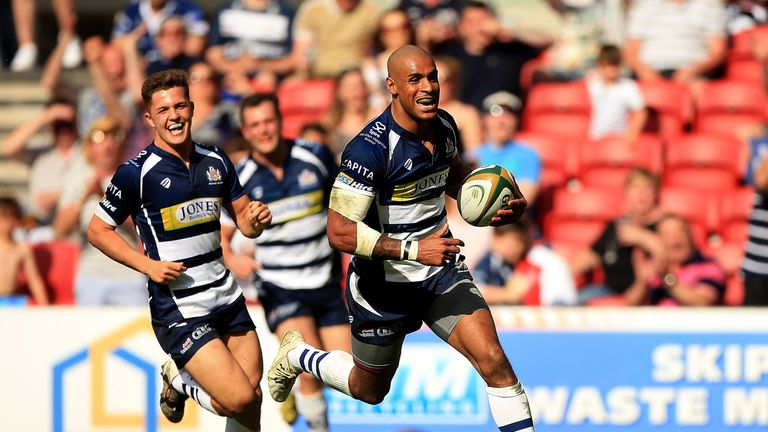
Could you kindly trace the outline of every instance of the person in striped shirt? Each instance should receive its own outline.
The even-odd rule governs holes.
[[[455,198],[462,182],[472,170],[458,157],[460,135],[451,115],[438,108],[440,88],[435,62],[427,52],[413,45],[407,45],[396,50],[389,58],[387,85],[393,101],[383,113],[371,121],[345,146],[340,170],[331,192],[328,219],[328,238],[332,248],[355,255],[349,267],[345,292],[352,330],[352,355],[342,351],[322,351],[305,343],[299,331],[284,334],[278,353],[267,374],[270,393],[277,402],[286,399],[297,376],[304,372],[310,373],[331,387],[369,404],[379,404],[387,394],[398,365],[405,336],[426,324],[441,338],[470,360],[486,383],[491,413],[500,431],[533,431],[533,424],[526,395],[499,342],[489,309],[459,254],[463,241],[451,237],[445,207],[446,195]],[[515,187],[515,196],[491,221],[496,225],[511,223],[523,216],[527,203]]]
[[[273,215],[272,224],[255,241],[255,255],[239,256],[231,254],[227,240],[234,234],[235,226],[225,222],[222,229],[225,261],[239,279],[252,279],[255,270],[259,296],[270,330],[280,335],[291,329],[299,329],[309,343],[327,350],[351,350],[347,310],[342,297],[340,255],[330,247],[326,234],[329,193],[338,169],[331,152],[322,145],[301,140],[285,140],[280,135],[282,120],[275,94],[256,94],[246,97],[241,103],[242,134],[251,146],[251,153],[237,165],[239,179],[249,197],[267,203]],[[322,392],[322,383],[306,373],[301,377],[299,389],[295,393],[297,411],[303,416],[312,432],[328,431],[327,405]]]
[[[135,157],[121,165],[112,178],[88,228],[88,241],[109,257],[148,276],[149,304],[154,332],[161,346],[172,357],[162,366],[163,390],[160,401],[161,412],[173,423],[183,418],[185,400],[190,396],[201,406],[214,414],[227,416],[227,431],[259,431],[261,399],[259,383],[262,374],[260,345],[241,290],[223,262],[219,218],[224,208],[246,237],[257,238],[271,221],[271,213],[266,205],[245,196],[232,163],[220,148],[200,146],[191,139],[191,126],[194,107],[190,100],[187,75],[181,70],[167,70],[147,77],[142,87],[146,123],[154,130],[154,141]],[[133,219],[143,245],[143,254],[129,244],[114,230],[129,217]]]

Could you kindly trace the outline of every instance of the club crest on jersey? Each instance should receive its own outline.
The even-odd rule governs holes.
[[[304,169],[300,174],[298,178],[299,186],[303,188],[316,185],[318,181],[317,175],[312,171],[308,169]]]
[[[255,186],[251,191],[251,197],[256,200],[261,199],[263,196],[263,187],[261,186]]]
[[[209,184],[218,184],[222,182],[222,177],[219,170],[218,169],[213,167],[214,166],[209,166],[208,170],[206,172],[207,178],[209,182]]]

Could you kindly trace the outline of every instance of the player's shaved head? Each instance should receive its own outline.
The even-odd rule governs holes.
[[[417,46],[413,45],[404,45],[394,51],[387,60],[387,68],[388,76],[393,79],[402,76],[403,72],[413,67],[412,64],[419,60],[425,59],[429,61],[434,62],[431,56],[428,52]]]
[[[388,73],[386,84],[392,99],[392,111],[395,118],[401,126],[409,130],[415,130],[419,122],[427,122],[434,118],[437,112],[440,90],[435,62],[431,55],[424,50],[414,45],[405,45],[395,50],[389,58],[387,63]]]

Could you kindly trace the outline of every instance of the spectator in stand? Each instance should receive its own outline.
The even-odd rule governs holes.
[[[189,83],[190,99],[194,103],[195,113],[195,121],[192,125],[192,130],[195,137],[195,141],[205,145],[222,147],[226,147],[229,141],[237,132],[239,128],[238,113],[238,106],[233,100],[221,100],[219,81],[212,67],[204,62],[197,62],[189,69]]]
[[[712,306],[721,304],[725,290],[726,274],[715,260],[705,256],[696,248],[691,234],[690,227],[686,220],[678,216],[666,215],[658,223],[657,231],[665,252],[665,259],[661,263],[642,253],[634,252],[632,258],[636,281],[628,291],[637,291],[637,294],[629,294],[638,298],[646,298],[651,305],[662,306]]]
[[[308,123],[303,125],[298,136],[302,139],[306,141],[323,144],[324,146],[329,147],[330,138],[328,131],[322,124],[318,123]]]
[[[14,238],[14,232],[19,225],[22,214],[20,204],[14,198],[2,197],[0,201],[0,254],[3,258],[0,262],[0,297],[7,297],[20,293],[20,274],[24,275],[26,279],[28,288],[35,302],[40,305],[48,305],[48,298],[42,277],[37,267],[32,249],[28,245],[17,242]]]
[[[456,38],[460,12],[467,3],[467,0],[401,0],[397,8],[406,12],[409,19],[416,31],[416,39],[417,45],[427,50],[439,44],[444,43]]]
[[[530,206],[535,202],[538,194],[542,165],[537,151],[525,144],[515,140],[515,136],[518,126],[518,118],[521,106],[519,99],[510,93],[506,92],[497,92],[485,98],[483,119],[486,141],[472,152],[468,154],[468,158],[475,161],[480,166],[492,164],[503,166],[513,174],[521,191],[526,198]]]
[[[463,147],[462,152],[473,151],[481,144],[483,137],[481,117],[479,111],[472,105],[463,102],[457,99],[458,85],[461,81],[461,65],[455,58],[437,56],[435,60],[438,71],[438,75],[440,82],[440,107],[450,113],[455,119],[461,135]]]
[[[76,304],[93,306],[100,305],[143,305],[147,303],[146,277],[109,258],[91,245],[86,238],[87,227],[115,172],[121,161],[120,157],[124,136],[117,121],[105,116],[93,123],[84,139],[84,156],[74,164],[76,168],[69,171],[63,179],[63,191],[59,199],[54,228],[58,237],[72,240],[81,245],[75,285]],[[138,244],[137,234],[132,223],[128,221],[116,229],[129,244]]]
[[[184,21],[188,35],[184,52],[191,57],[199,57],[203,55],[209,27],[203,12],[196,4],[189,0],[138,0],[131,3],[116,14],[112,35],[113,41],[118,42],[141,26],[145,26],[146,30],[137,41],[137,46],[140,52],[147,62],[157,61],[160,57],[155,41],[163,22],[171,16],[179,16]]]
[[[377,27],[381,13],[379,6],[372,0],[307,0],[302,3],[297,11],[293,35],[294,42],[293,53],[296,69],[300,76],[327,77],[334,77],[345,70],[360,66],[367,50],[370,49]]]
[[[628,65],[641,80],[649,80],[665,78],[688,83],[703,78],[710,78],[716,76],[726,54],[725,22],[726,18],[724,6],[719,0],[647,0],[634,3],[630,13],[628,35],[625,47],[625,53]]]
[[[488,304],[515,304],[529,306],[556,306],[575,305],[577,300],[576,286],[567,263],[561,256],[545,246],[534,244],[531,225],[525,216],[519,221],[511,224],[493,228],[491,249],[483,258],[473,271],[474,279]]]
[[[660,261],[664,256],[664,247],[656,232],[657,225],[663,214],[657,203],[660,182],[658,176],[643,168],[634,168],[629,172],[624,189],[625,215],[609,223],[589,249],[582,250],[574,256],[570,264],[573,275],[579,275],[602,266],[604,277],[603,283],[588,285],[579,291],[579,304],[586,304],[590,301],[601,297],[622,296],[627,304],[639,304],[642,300],[642,296],[636,296],[637,292],[629,290],[636,279],[633,267],[633,254],[638,253],[650,254],[653,258]]]
[[[768,244],[768,233],[765,229],[768,225],[768,146],[764,146],[762,151],[756,147],[752,149],[750,168],[751,173],[750,178],[755,190],[755,195],[753,209],[749,219],[748,240],[746,246],[746,251],[742,266],[744,277],[745,293],[744,306],[768,306],[768,248],[764,245]]]
[[[622,45],[624,37],[624,21],[626,2],[622,1],[600,0],[548,0],[552,10],[560,15],[560,25],[552,47],[548,50],[544,66],[537,71],[534,80],[539,81],[568,81],[584,78],[595,65],[601,44]]]
[[[459,86],[459,99],[481,109],[484,98],[493,93],[504,90],[521,97],[520,74],[524,64],[539,55],[542,49],[551,42],[545,38],[534,38],[522,33],[513,35],[509,30],[502,28],[490,7],[485,3],[471,1],[462,11],[458,29],[460,40],[435,47],[436,54],[454,57],[463,65],[462,81]]]
[[[56,204],[62,189],[61,179],[64,177],[79,154],[78,135],[76,125],[76,107],[70,99],[53,99],[41,113],[16,127],[4,140],[1,147],[2,156],[28,162],[31,166],[29,187],[30,203],[29,207],[30,213],[40,224],[47,225],[52,221]],[[45,126],[48,130],[53,142],[33,143],[35,134]],[[50,148],[35,155],[33,151],[24,151],[32,147],[30,143],[39,148],[43,144]]]
[[[753,28],[757,26],[768,24],[768,13],[765,0],[727,0],[727,29],[729,35],[734,35]]]
[[[635,81],[629,78],[622,77],[622,64],[621,53],[618,47],[611,45],[604,45],[600,50],[597,60],[597,67],[593,74],[587,79],[587,85],[591,100],[592,108],[590,131],[590,138],[597,139],[610,135],[623,135],[627,143],[631,144],[635,143],[642,132],[648,117],[648,113],[643,96],[639,87]]]
[[[370,93],[370,105],[375,109],[380,111],[389,103],[391,99],[385,84],[387,75],[387,70],[386,66],[387,60],[394,50],[402,46],[414,43],[414,31],[406,14],[402,10],[394,9],[386,12],[381,16],[374,42],[374,48],[369,55],[363,59],[361,68]]]
[[[30,70],[36,65],[38,54],[38,48],[34,40],[35,26],[35,0],[12,0],[13,21],[19,46],[10,65],[11,70],[17,72]],[[68,42],[61,60],[63,67],[70,69],[79,66],[82,61],[82,53],[79,39],[76,34],[77,13],[75,13],[73,0],[52,0],[53,9],[59,28],[59,39],[67,38]]]
[[[157,59],[148,63],[146,67],[145,75],[148,76],[156,72],[168,69],[181,69],[187,71],[200,58],[187,55],[184,51],[188,37],[185,21],[180,16],[172,16],[164,20],[155,38],[155,45],[157,49],[158,57]]]
[[[213,19],[209,47],[206,51],[206,59],[217,72],[224,75],[232,73],[243,74],[272,74],[281,77],[293,72],[294,64],[291,54],[292,41],[291,36],[291,28],[293,17],[293,11],[283,4],[282,0],[228,0],[219,9]]]
[[[351,138],[357,135],[362,127],[375,116],[377,111],[373,110],[368,103],[369,97],[368,90],[363,78],[363,74],[360,69],[355,68],[343,72],[336,77],[336,83],[334,103],[324,122],[324,126],[328,129],[330,136],[330,150],[338,160],[344,147]]]
[[[105,44],[101,38],[97,36],[87,39],[84,44],[84,56],[87,64],[92,86],[83,89],[78,98],[78,130],[84,136],[92,124],[101,117],[108,116],[119,121],[121,130],[127,131],[124,152],[121,161],[131,158],[146,146],[146,142],[151,141],[151,133],[143,120],[140,95],[140,91],[144,68],[135,48],[144,31],[140,27],[116,43]]]

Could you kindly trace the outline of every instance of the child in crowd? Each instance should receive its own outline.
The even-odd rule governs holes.
[[[17,200],[3,196],[0,200],[0,254],[3,258],[0,262],[0,297],[10,296],[19,292],[19,274],[24,273],[31,294],[37,304],[42,305],[48,304],[48,299],[43,280],[37,268],[32,250],[28,245],[16,242],[13,237],[13,233],[20,223],[21,217],[21,210]]]
[[[593,74],[586,80],[592,106],[592,114],[590,128],[590,138],[597,139],[610,135],[623,135],[629,144],[634,144],[644,128],[648,115],[644,99],[638,84],[634,80],[622,76],[622,59],[621,52],[618,47],[611,45],[604,45],[600,50],[597,60],[597,67]]]

